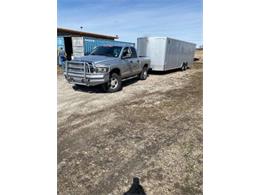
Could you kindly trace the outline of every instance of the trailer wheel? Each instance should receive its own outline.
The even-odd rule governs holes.
[[[112,73],[110,76],[109,82],[105,84],[103,84],[103,87],[102,85],[104,91],[107,92],[111,93],[116,92],[122,89],[122,84],[121,77],[116,73]]]
[[[183,62],[181,69],[183,71],[185,71],[187,69],[188,65],[188,63]]]
[[[188,66],[188,62],[187,61],[185,65],[185,69],[186,71],[189,67]]]
[[[148,67],[146,66],[144,66],[141,73],[140,72],[139,78],[142,80],[146,80],[148,76]]]

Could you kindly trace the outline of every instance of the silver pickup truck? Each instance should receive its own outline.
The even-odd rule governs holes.
[[[143,57],[138,57],[136,51],[134,47],[108,46],[98,46],[87,56],[75,58],[71,61],[67,61],[65,64],[64,75],[68,82],[75,85],[80,85],[91,86],[102,85],[104,90],[107,92],[115,92],[121,90],[122,86],[122,80],[134,77],[135,76],[139,76],[140,79],[145,80],[148,75],[148,71],[150,67],[150,59]]]

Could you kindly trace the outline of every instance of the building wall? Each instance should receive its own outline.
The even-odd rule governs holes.
[[[61,48],[61,46],[64,50],[65,49],[64,40],[65,39],[61,36],[58,36],[57,39],[57,49]]]
[[[116,46],[133,46],[134,48],[135,44],[134,43],[118,41],[111,40],[99,39],[88,37],[84,37],[84,54],[87,55],[96,47],[99,46],[109,46],[107,45]]]
[[[100,46],[106,45],[117,46],[135,46],[135,43],[126,42],[110,40],[94,38],[90,37],[83,37],[84,51],[84,55],[88,55],[95,47]],[[57,39],[57,48],[58,50],[61,46],[65,51],[64,37],[62,36],[58,36]]]

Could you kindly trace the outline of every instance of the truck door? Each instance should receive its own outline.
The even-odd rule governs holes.
[[[132,49],[129,47],[125,47],[123,51],[122,58],[122,59],[127,67],[126,66],[127,71],[126,76],[131,76],[135,75],[138,71],[138,64],[139,66],[138,59],[136,53],[137,52],[132,53]]]
[[[133,72],[130,61],[131,56],[131,52],[129,51],[131,51],[129,47],[125,47],[123,50],[121,60],[122,58],[122,67],[123,65],[122,70],[123,68],[122,76],[125,77],[131,76],[133,73]]]
[[[131,53],[131,59],[130,57],[129,62],[133,72],[133,74],[140,73],[141,69],[142,71],[141,65],[137,56],[136,49],[134,47],[130,47]]]

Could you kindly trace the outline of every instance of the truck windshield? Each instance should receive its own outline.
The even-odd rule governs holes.
[[[90,54],[91,55],[98,55],[110,57],[117,57],[115,58],[119,57],[122,47],[116,46],[98,46],[100,47],[96,47]]]

